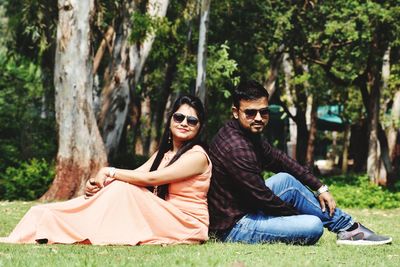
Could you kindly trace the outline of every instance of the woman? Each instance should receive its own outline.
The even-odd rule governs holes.
[[[0,242],[15,243],[59,243],[70,244],[74,243],[95,244],[126,244],[130,245],[147,244],[199,243],[208,239],[208,227],[209,221],[206,196],[209,187],[211,172],[211,163],[205,151],[200,145],[200,133],[204,125],[204,109],[201,102],[198,98],[188,95],[178,98],[168,119],[158,152],[140,167],[134,170],[118,169],[110,167],[102,168],[95,177],[88,180],[84,196],[63,202],[40,205],[31,208],[8,237],[0,239]],[[151,192],[147,187],[152,187]]]

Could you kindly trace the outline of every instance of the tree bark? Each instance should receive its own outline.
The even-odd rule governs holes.
[[[168,64],[167,63],[165,78],[163,84],[161,88],[162,92],[160,97],[157,100],[157,105],[156,109],[153,113],[153,118],[152,129],[155,134],[151,136],[150,149],[150,154],[153,154],[158,148],[160,139],[163,131],[164,119],[164,114],[167,108],[169,98],[172,90],[171,88],[177,69],[177,60],[174,56]]]
[[[347,173],[348,169],[348,161],[349,149],[350,131],[350,124],[346,123],[344,134],[343,150],[342,157],[342,173],[345,174]]]
[[[397,135],[397,133],[400,127],[400,90],[398,90],[395,94],[393,100],[392,108],[391,113],[391,125],[388,130],[388,138],[389,154],[392,161],[394,160],[395,154],[395,150]]]
[[[296,114],[294,118],[297,128],[296,154],[296,159],[300,164],[304,165],[306,164],[307,144],[308,144],[309,132],[307,128],[306,109],[307,111],[307,98],[305,90],[305,84],[297,84],[294,86],[295,90],[295,100]],[[294,71],[296,75],[302,75],[304,72],[304,66],[300,59],[294,55],[292,55],[293,66]]]
[[[96,74],[101,61],[107,48],[108,48],[109,51],[111,55],[112,54],[113,48],[113,40],[115,36],[115,32],[113,27],[109,26],[106,33],[105,34],[103,40],[102,40],[94,58],[93,63],[93,72],[94,76]]]
[[[379,104],[380,96],[380,91],[378,86],[378,88],[372,85],[370,97],[370,106],[369,110],[370,110],[369,118],[370,122],[369,127],[369,143],[367,165],[367,173],[370,178],[372,182],[378,184],[379,180],[379,170],[378,139],[378,130],[379,116],[380,102]]]
[[[90,26],[94,13],[94,1],[58,0],[59,16],[57,31],[57,41],[54,82],[55,86],[55,100],[56,120],[58,128],[58,137],[59,141],[57,159],[56,176],[49,190],[42,196],[40,200],[70,199],[82,193],[86,180],[96,174],[99,168],[107,164],[104,146],[96,122],[92,105],[92,89],[93,83],[92,66],[91,33]]]
[[[99,123],[102,130],[102,134],[106,147],[107,154],[110,161],[115,157],[126,120],[130,101],[129,82],[130,71],[128,67],[129,61],[129,53],[128,55],[129,44],[128,40],[130,33],[131,26],[130,21],[130,17],[136,7],[135,6],[133,1],[129,3],[124,1],[123,6],[121,23],[118,27],[117,31],[115,35],[115,40],[112,58],[109,68],[110,76],[111,77],[102,92],[102,106],[100,114]]]
[[[291,91],[291,81],[293,74],[293,65],[291,61],[290,62],[290,57],[288,53],[283,53],[282,63],[282,67],[284,75],[284,90],[287,97],[287,105],[282,105],[289,117],[289,133],[290,139],[287,143],[287,147],[288,155],[294,159],[296,159],[296,153],[297,131],[297,127],[293,115],[296,111],[293,105],[293,94]]]
[[[275,54],[272,57],[270,63],[269,73],[268,78],[265,82],[264,84],[264,88],[266,88],[269,94],[269,98],[271,99],[274,94],[276,89],[275,87],[276,81],[278,77],[279,71],[279,69],[282,63],[282,61],[284,57],[284,53],[285,45],[283,44],[279,46],[279,47]]]
[[[205,105],[206,97],[206,70],[207,48],[207,33],[209,20],[210,0],[202,0],[201,3],[200,27],[199,35],[197,65],[196,91],[196,94],[201,100]]]
[[[111,160],[117,155],[123,129],[126,125],[129,107],[131,107],[132,98],[134,95],[135,87],[140,78],[143,67],[150,51],[155,38],[155,33],[149,33],[143,43],[129,44],[128,40],[130,35],[130,29],[135,25],[131,25],[130,19],[136,8],[135,1],[124,0],[124,4],[123,21],[121,27],[121,31],[117,34],[115,47],[113,67],[111,73],[113,78],[105,90],[104,102],[101,114],[100,124],[102,129],[102,133],[109,159]],[[147,11],[150,16],[157,17],[165,17],[169,1],[167,0],[149,0],[147,7]]]
[[[309,134],[307,146],[306,161],[308,167],[312,170],[314,166],[314,155],[315,141],[317,133],[317,107],[318,105],[316,100],[314,96],[312,96],[313,100],[311,111],[311,117]]]

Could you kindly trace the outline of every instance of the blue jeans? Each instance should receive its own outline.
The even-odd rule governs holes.
[[[348,229],[353,223],[352,217],[338,208],[335,209],[334,215],[330,218],[328,209],[324,212],[322,212],[319,202],[312,192],[299,181],[289,174],[285,173],[278,173],[267,180],[266,185],[279,197],[284,201],[290,203],[299,211],[301,215],[285,216],[270,216],[260,212],[253,214],[248,214],[241,218],[234,226],[223,238],[224,241],[229,242],[260,243],[264,243],[281,242],[285,243],[311,245],[316,243],[323,234],[323,226],[329,230],[336,233],[342,230]]]

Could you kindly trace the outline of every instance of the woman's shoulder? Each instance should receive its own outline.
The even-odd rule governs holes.
[[[201,152],[207,154],[207,151],[200,145],[195,145],[188,151],[191,152]]]
[[[207,177],[211,175],[212,162],[211,161],[205,148],[200,145],[195,145],[187,152],[199,152],[205,155],[207,160],[207,167],[202,175],[208,176]]]
[[[206,150],[203,146],[199,145],[195,145],[189,150],[188,151],[189,153],[194,152],[200,152],[204,154],[207,158],[208,161],[211,162],[208,154]]]

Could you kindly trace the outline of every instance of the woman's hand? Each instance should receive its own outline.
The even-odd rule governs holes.
[[[99,170],[94,179],[94,183],[97,187],[102,188],[106,185],[106,180],[108,177],[109,172],[109,168],[108,167],[104,167]]]
[[[85,187],[85,198],[88,198],[92,196],[98,192],[101,188],[96,185],[94,178],[91,178],[87,180]]]

